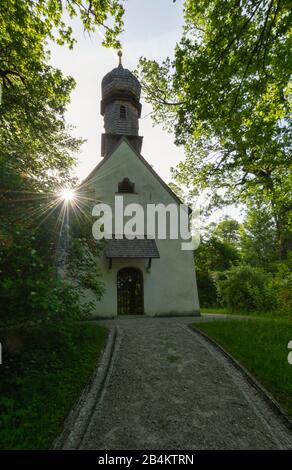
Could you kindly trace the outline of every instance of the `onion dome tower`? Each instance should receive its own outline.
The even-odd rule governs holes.
[[[105,131],[102,135],[101,155],[105,156],[110,153],[122,136],[125,136],[136,150],[140,153],[142,145],[142,137],[138,135],[139,125],[139,119],[141,115],[141,109],[142,107],[140,102],[141,86],[136,77],[127,69],[122,66],[122,52],[118,51],[119,61],[119,65],[103,77],[101,88],[102,86],[101,114],[104,118],[104,127]]]

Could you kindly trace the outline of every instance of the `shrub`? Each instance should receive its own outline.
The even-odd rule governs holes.
[[[236,311],[269,311],[274,309],[277,304],[275,292],[270,288],[271,284],[272,276],[261,268],[257,268],[246,265],[241,265],[233,267],[218,278],[216,281],[219,297],[222,303],[233,312]]]
[[[277,305],[277,310],[279,314],[288,314],[292,315],[292,276],[291,271],[287,265],[283,263],[279,263],[277,266],[277,272],[273,277],[270,283],[270,287],[273,291],[275,293]]]
[[[198,286],[199,298],[201,307],[213,307],[218,305],[217,294],[216,286],[212,277],[211,273],[204,271],[199,270],[196,272],[197,286]]]
[[[90,302],[80,302],[80,288],[85,287],[94,290],[97,299],[101,298],[103,291],[95,261],[93,257],[85,256],[86,247],[85,242],[78,240],[78,250],[72,249],[70,255],[70,261],[68,269],[73,272],[78,288],[67,283],[58,276],[56,264],[52,255],[47,254],[47,239],[43,244],[39,234],[23,226],[24,225],[9,226],[9,236],[0,236],[0,308],[1,312],[0,321],[2,325],[15,325],[30,322],[34,324],[50,324],[64,332],[64,328],[69,328],[75,321],[88,316],[93,307]]]
[[[204,241],[203,239],[198,249],[194,254],[197,281],[200,303],[201,307],[211,307],[218,306],[217,291],[214,279],[217,271],[223,271],[230,268],[235,263],[239,262],[239,253],[235,246],[228,242],[224,242],[213,236],[211,238]]]

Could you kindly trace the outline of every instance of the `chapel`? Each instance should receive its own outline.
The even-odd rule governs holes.
[[[118,315],[168,316],[173,315],[199,315],[199,304],[196,280],[193,251],[182,249],[182,240],[179,235],[175,240],[167,233],[163,239],[147,227],[147,219],[144,228],[133,237],[126,237],[115,225],[117,217],[114,211],[116,197],[119,196],[127,210],[131,210],[131,204],[138,204],[144,208],[147,218],[147,207],[161,204],[164,208],[174,204],[179,208],[182,204],[179,198],[161,178],[142,155],[143,137],[139,135],[139,119],[141,115],[141,104],[140,100],[141,86],[137,78],[122,65],[122,53],[118,52],[119,62],[118,66],[105,75],[101,85],[102,97],[100,105],[100,112],[104,119],[104,130],[101,141],[101,161],[93,170],[82,184],[94,195],[94,201],[108,204],[113,210],[112,236],[105,240],[98,264],[105,290],[102,299],[96,303],[96,317],[114,317]],[[168,232],[170,222],[166,216],[166,228]]]

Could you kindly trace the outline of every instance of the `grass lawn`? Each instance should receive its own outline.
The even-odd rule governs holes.
[[[250,311],[252,312],[242,311],[232,312],[226,308],[222,307],[204,307],[200,309],[202,314],[220,314],[229,315],[230,317],[239,315],[241,316],[261,318],[265,318],[278,320],[279,319],[283,320],[292,321],[292,313],[282,313],[280,314],[276,311],[265,312],[259,311]]]
[[[65,341],[61,334],[45,331],[39,329],[22,331],[20,337],[24,345],[19,349],[19,340],[15,342],[13,351],[7,354],[3,346],[3,363],[0,367],[1,380],[0,385],[0,449],[47,449],[51,447],[54,440],[61,431],[63,421],[94,371],[101,351],[106,342],[107,330],[95,324],[78,324],[74,330],[72,340]]]
[[[221,314],[228,314],[228,313],[225,308],[215,307],[205,307],[200,309],[201,311],[201,313]]]
[[[287,359],[289,351],[287,347],[289,341],[292,340],[292,321],[283,319],[256,319],[252,318],[247,320],[232,319],[224,320],[215,320],[207,323],[193,324],[198,328],[211,337],[251,372],[258,380],[274,397],[287,412],[292,417],[292,365],[289,364]]]

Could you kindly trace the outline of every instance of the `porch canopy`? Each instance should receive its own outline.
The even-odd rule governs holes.
[[[115,238],[107,240],[105,250],[105,255],[110,261],[110,268],[112,264],[112,259],[124,259],[129,258],[134,259],[149,259],[148,268],[152,267],[151,266],[151,262],[152,258],[160,258],[160,256],[156,243],[154,239],[148,239],[144,237],[138,237],[129,239],[124,237],[122,238]]]

